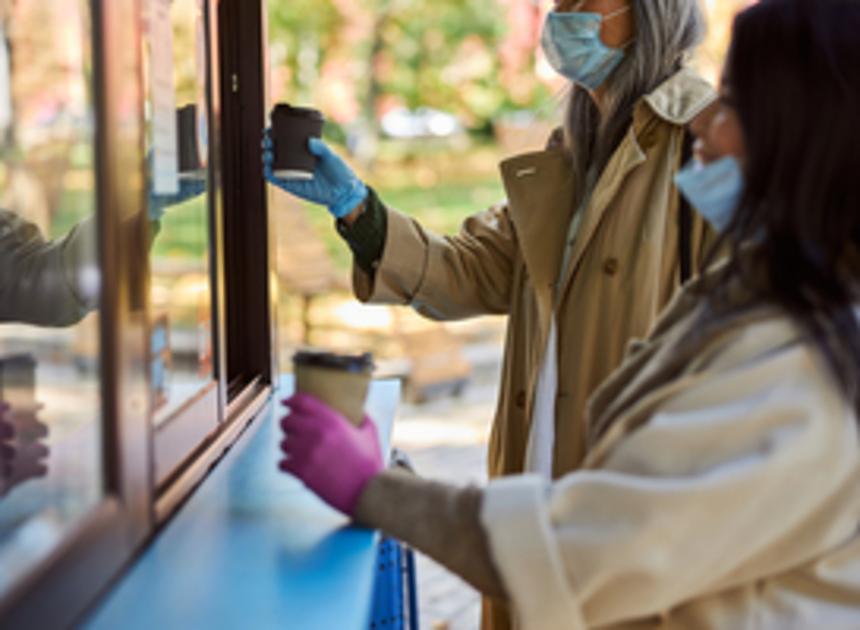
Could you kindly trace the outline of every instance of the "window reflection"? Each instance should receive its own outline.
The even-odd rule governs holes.
[[[149,4],[145,47],[150,178],[149,212],[157,233],[151,252],[151,306],[150,375],[156,424],[166,421],[212,380],[212,309],[209,270],[209,229],[206,161],[208,152],[206,57],[203,2],[199,0],[157,0]]]
[[[35,399],[35,375],[36,361],[34,357],[25,354],[0,358],[0,498],[4,497],[16,487],[29,480],[45,477],[48,473],[47,458],[49,451],[47,446],[48,426],[39,418],[44,408]]]
[[[0,592],[57,544],[69,527],[96,505],[103,492],[99,377],[98,304],[100,277],[97,261],[93,152],[93,123],[88,2],[76,0],[0,1],[0,256],[0,567]]]

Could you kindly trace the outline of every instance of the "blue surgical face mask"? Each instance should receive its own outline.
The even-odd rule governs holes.
[[[730,223],[739,204],[745,187],[744,177],[738,160],[732,156],[727,156],[703,166],[699,161],[693,161],[676,174],[675,181],[677,187],[690,203],[718,232],[722,232]]]
[[[604,16],[598,13],[580,12],[549,12],[541,36],[541,44],[547,60],[556,71],[570,80],[592,91],[601,86],[622,61],[624,56],[623,49],[610,47],[603,43],[600,37],[602,21],[611,19],[629,10],[629,6]]]

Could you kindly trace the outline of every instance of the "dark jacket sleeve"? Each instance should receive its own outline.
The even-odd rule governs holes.
[[[98,271],[95,226],[95,217],[86,218],[61,239],[47,241],[37,227],[13,212],[0,210],[0,321],[12,321],[47,326],[68,326],[77,322],[96,306],[100,280]]]
[[[387,226],[387,211],[374,190],[368,187],[369,194],[363,211],[351,226],[340,220],[336,220],[336,229],[352,250],[357,266],[367,274],[373,275],[384,250]]]

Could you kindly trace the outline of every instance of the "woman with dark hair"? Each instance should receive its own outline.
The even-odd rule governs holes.
[[[860,415],[860,201],[856,179],[860,169],[860,3],[856,0],[765,0],[738,15],[719,101],[694,121],[696,161],[677,177],[681,189],[720,233],[720,248],[729,255],[691,282],[664,313],[647,340],[632,347],[623,365],[601,386],[589,403],[589,449],[584,467],[553,482],[531,474],[490,481],[486,488],[457,488],[384,469],[372,422],[357,429],[317,400],[301,395],[288,400],[282,468],[297,475],[333,506],[366,525],[382,529],[434,557],[487,594],[512,602],[521,627],[530,630],[591,628],[732,629],[855,629],[860,627],[860,445],[857,438]]]

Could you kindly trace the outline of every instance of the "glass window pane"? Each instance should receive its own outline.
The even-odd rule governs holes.
[[[69,528],[98,503],[104,492],[99,374],[99,316],[96,312],[100,280],[96,242],[93,108],[90,78],[92,74],[88,3],[82,0],[0,0],[0,275],[0,567],[0,594],[34,562],[51,551]]]
[[[212,344],[212,305],[209,269],[209,226],[207,180],[208,139],[206,57],[203,4],[201,0],[159,0],[148,3],[146,49],[148,149],[150,176],[149,212],[155,237],[151,251],[152,391],[156,423],[161,425],[213,379]]]

